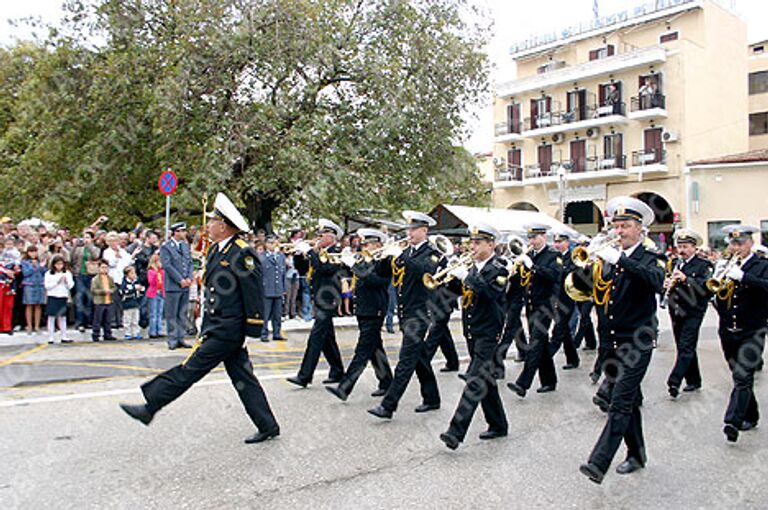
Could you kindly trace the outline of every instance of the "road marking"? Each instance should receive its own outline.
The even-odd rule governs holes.
[[[22,352],[9,358],[0,361],[0,367],[9,365],[20,359],[40,351],[48,347],[48,344],[43,344],[35,347]]]

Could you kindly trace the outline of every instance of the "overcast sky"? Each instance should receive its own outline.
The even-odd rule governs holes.
[[[592,19],[594,0],[537,0],[533,1],[511,0],[471,0],[495,20],[488,51],[494,67],[492,81],[502,81],[513,78],[508,53],[512,43],[536,34],[546,33]],[[57,21],[61,14],[62,0],[29,0],[23,1],[1,0],[2,8],[0,12],[0,44],[6,44],[12,41],[14,36],[26,36],[29,32],[8,26],[7,19],[38,15],[45,21]],[[743,19],[747,20],[749,42],[768,39],[768,0],[732,0],[736,10]],[[473,134],[465,145],[473,152],[490,151],[492,147],[492,119],[489,105],[467,115]],[[597,0],[601,17],[645,3],[649,0]],[[731,3],[731,0],[721,0],[721,2]]]

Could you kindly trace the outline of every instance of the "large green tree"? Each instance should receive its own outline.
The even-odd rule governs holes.
[[[161,170],[170,166],[180,177],[180,190],[173,200],[182,215],[200,210],[200,196],[224,189],[240,203],[254,226],[270,228],[274,217],[285,223],[318,216],[337,217],[361,207],[397,211],[404,208],[427,209],[439,202],[483,203],[487,200],[471,157],[461,148],[463,113],[485,93],[487,68],[482,27],[466,22],[472,17],[464,0],[96,0],[90,2],[69,0],[66,19],[39,45],[21,44],[0,52],[0,197],[9,213],[22,214],[43,213],[77,227],[106,212],[118,226],[162,217],[163,200],[154,185]]]

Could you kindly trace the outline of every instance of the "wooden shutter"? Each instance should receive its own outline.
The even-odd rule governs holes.
[[[644,148],[646,153],[654,152],[655,156],[652,162],[657,163],[661,161],[662,139],[662,128],[645,129],[644,136]]]
[[[599,50],[590,50],[589,53],[589,61],[598,60]]]
[[[570,143],[571,159],[573,166],[572,172],[582,172],[586,170],[586,148],[584,140],[577,140]]]
[[[606,46],[607,52],[607,56],[613,56],[615,53],[615,46],[611,44],[610,44]]]
[[[552,161],[552,145],[543,145],[538,147],[538,159],[541,170],[542,175],[548,175],[550,172]]]

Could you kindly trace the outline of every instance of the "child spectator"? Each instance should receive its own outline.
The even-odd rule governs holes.
[[[100,261],[99,274],[92,279],[91,286],[91,293],[93,297],[94,306],[92,338],[95,343],[99,341],[102,327],[104,334],[104,340],[115,340],[111,328],[111,316],[113,309],[113,301],[112,297],[117,288],[109,273],[110,265],[105,261]]]
[[[120,292],[123,304],[123,323],[125,330],[125,340],[135,339],[139,340],[143,338],[140,333],[139,320],[140,311],[139,308],[144,291],[144,286],[138,283],[137,271],[133,266],[129,266],[124,269],[124,278],[120,286]]]
[[[162,336],[162,322],[164,314],[164,298],[165,294],[164,283],[164,272],[160,260],[159,252],[155,252],[151,256],[149,261],[147,274],[148,288],[146,295],[149,302],[149,338],[154,339]]]
[[[26,324],[28,333],[35,333],[39,331],[42,314],[42,306],[45,301],[45,295],[44,276],[47,268],[41,263],[38,257],[38,249],[35,244],[31,244],[26,248],[24,258],[22,261],[22,271],[23,303],[25,307]]]
[[[46,316],[47,314],[48,343],[51,344],[55,343],[54,335],[57,322],[61,337],[60,336],[61,343],[69,343],[73,340],[66,338],[67,326],[66,318],[67,312],[67,304],[70,291],[74,286],[74,280],[66,265],[65,259],[61,254],[56,254],[51,257],[51,262],[50,267],[44,278],[44,284],[47,295]]]

